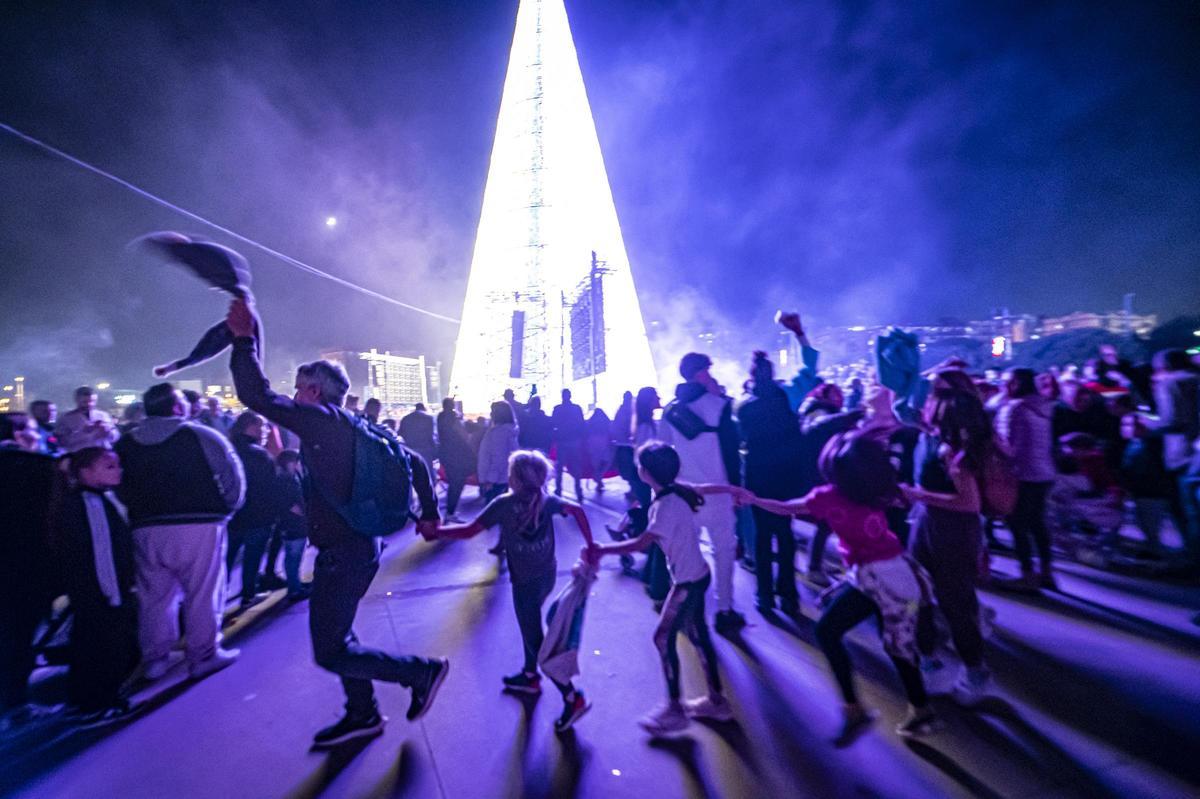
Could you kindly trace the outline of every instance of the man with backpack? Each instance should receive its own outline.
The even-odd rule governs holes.
[[[341,407],[350,386],[342,367],[324,360],[303,365],[297,370],[294,399],[273,392],[259,365],[254,338],[254,317],[244,300],[233,301],[226,322],[234,338],[231,368],[238,397],[244,405],[299,436],[304,467],[309,541],[318,548],[310,601],[310,628],[316,664],[340,676],[347,696],[345,716],[337,723],[319,731],[314,738],[315,748],[327,748],[351,739],[379,734],[385,724],[374,698],[372,680],[398,683],[413,691],[407,719],[414,722],[428,710],[450,667],[446,659],[394,655],[361,645],[352,629],[355,612],[378,570],[380,546],[377,536],[400,528],[404,521],[392,513],[398,505],[406,516],[410,486],[416,489],[422,507],[418,530],[436,522],[439,516],[426,463]]]

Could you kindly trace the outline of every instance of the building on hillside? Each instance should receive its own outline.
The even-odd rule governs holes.
[[[1145,315],[1131,313],[1123,311],[1097,313],[1087,312],[1076,312],[1062,316],[1041,318],[1040,335],[1047,336],[1072,330],[1087,329],[1100,329],[1115,333],[1129,333],[1141,336],[1147,336],[1157,324],[1157,316],[1153,314]]]
[[[351,382],[351,393],[360,397],[360,408],[367,399],[377,398],[383,406],[385,414],[394,413],[410,408],[419,401],[429,405],[430,395],[426,363],[423,354],[413,357],[396,355],[373,348],[365,352],[343,351],[327,351],[322,353],[323,358],[341,364],[346,370]]]

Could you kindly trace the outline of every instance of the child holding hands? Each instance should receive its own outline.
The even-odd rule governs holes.
[[[520,693],[539,694],[542,688],[536,659],[543,642],[542,607],[555,585],[557,573],[553,517],[570,516],[577,524],[589,548],[594,545],[588,520],[581,506],[545,492],[545,485],[552,467],[545,455],[535,451],[517,450],[510,455],[508,469],[508,491],[494,498],[474,521],[463,524],[441,525],[427,539],[468,539],[494,526],[500,526],[500,545],[507,555],[515,610],[524,648],[524,661],[521,671],[502,679],[505,690]],[[554,727],[557,732],[565,732],[591,708],[583,693],[569,682],[556,685],[564,698],[564,708]]]
[[[654,736],[685,729],[690,717],[726,721],[733,718],[732,708],[722,692],[717,660],[705,616],[705,594],[711,582],[711,571],[701,552],[695,512],[703,503],[703,494],[730,493],[741,495],[743,490],[733,486],[721,485],[692,486],[676,482],[680,469],[680,458],[674,448],[661,442],[651,441],[638,448],[635,459],[639,477],[654,491],[654,499],[649,506],[647,530],[634,539],[594,546],[588,556],[594,561],[605,555],[624,555],[644,550],[654,542],[660,546],[666,558],[672,586],[664,602],[654,638],[662,663],[668,694],[668,700],[638,723]],[[680,667],[676,644],[680,632],[684,633],[697,649],[705,669],[708,691],[706,696],[681,702]]]

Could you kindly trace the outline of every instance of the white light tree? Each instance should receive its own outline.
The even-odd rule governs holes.
[[[655,384],[655,373],[645,328],[564,5],[562,0],[520,0],[450,383],[451,392],[468,412],[483,412],[509,387],[522,399],[535,384],[548,409],[558,402],[560,389],[571,388],[577,401],[585,406],[596,400],[611,414],[624,391]]]

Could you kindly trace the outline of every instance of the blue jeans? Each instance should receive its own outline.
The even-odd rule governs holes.
[[[284,539],[283,543],[284,551],[284,566],[288,590],[288,594],[296,594],[301,592],[305,589],[300,576],[300,567],[306,543],[306,538],[298,538],[294,539]]]

